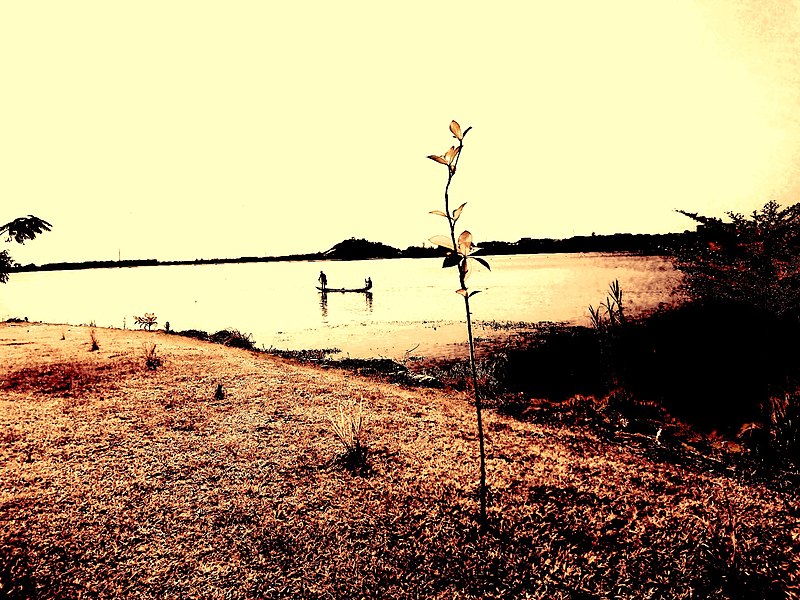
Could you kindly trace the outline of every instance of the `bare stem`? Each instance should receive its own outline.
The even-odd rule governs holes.
[[[469,303],[469,295],[464,296],[469,346],[471,372],[477,420],[480,460],[480,493],[481,515],[481,524],[485,525],[487,521],[487,490],[486,481],[485,450],[482,417],[482,407],[477,380],[477,372],[474,348],[474,344],[471,321],[471,313]]]

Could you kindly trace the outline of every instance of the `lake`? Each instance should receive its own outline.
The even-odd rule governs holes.
[[[160,328],[168,321],[173,330],[200,329],[212,332],[227,328],[251,334],[259,346],[290,349],[339,347],[346,356],[400,358],[413,349],[414,355],[440,354],[458,346],[464,339],[463,299],[454,293],[459,285],[455,269],[441,269],[441,259],[396,259],[392,260],[286,262],[185,266],[163,266],[12,274],[8,283],[0,288],[0,318],[22,317],[45,322],[134,328],[134,315],[156,313]],[[587,306],[604,302],[610,281],[620,281],[628,314],[635,315],[676,300],[672,292],[682,277],[666,258],[611,254],[588,253],[584,254],[547,254],[486,257],[493,270],[479,267],[468,281],[470,289],[482,292],[470,300],[475,321],[522,322],[550,321],[589,325]],[[326,272],[329,287],[361,287],[368,276],[374,283],[372,294],[320,294],[315,288],[320,269]]]

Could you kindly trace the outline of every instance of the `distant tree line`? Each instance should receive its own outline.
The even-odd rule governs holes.
[[[35,264],[10,266],[8,271],[43,271],[167,265],[212,264],[319,260],[352,260],[443,257],[447,251],[440,247],[411,246],[402,250],[379,242],[350,238],[335,245],[327,251],[274,257],[209,258],[205,259],[160,261],[155,259],[143,259],[48,263],[40,266]],[[620,233],[609,235],[576,236],[566,239],[547,239],[523,238],[516,242],[490,241],[480,243],[480,254],[487,255],[535,254],[544,253],[615,252],[625,252],[646,255],[672,255],[678,248],[694,242],[698,232],[687,231],[683,233],[643,234]]]

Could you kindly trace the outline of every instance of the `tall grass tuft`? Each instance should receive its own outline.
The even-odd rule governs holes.
[[[94,328],[91,328],[89,332],[90,340],[90,351],[99,351],[99,346],[98,339]]]
[[[427,158],[447,167],[447,179],[444,190],[444,211],[435,210],[430,213],[446,219],[449,227],[449,235],[439,235],[432,237],[429,241],[448,250],[442,268],[457,267],[459,287],[455,292],[463,298],[465,310],[472,385],[475,404],[479,445],[479,458],[480,480],[479,484],[480,506],[480,522],[486,524],[486,511],[487,497],[485,447],[482,417],[482,407],[475,356],[470,307],[470,298],[480,291],[468,291],[466,282],[478,263],[489,270],[489,264],[483,259],[472,255],[480,249],[473,244],[472,232],[465,230],[456,237],[456,224],[461,216],[466,203],[461,204],[451,211],[450,206],[450,186],[457,171],[457,167],[464,145],[464,139],[472,127],[463,130],[454,119],[450,125],[450,131],[459,145],[453,146],[442,155],[431,155]]]
[[[623,304],[623,292],[617,278],[615,281],[609,284],[609,293],[605,302],[601,302],[596,309],[591,305],[588,306],[591,324],[597,331],[601,332],[625,325],[627,322]]]
[[[142,343],[142,351],[145,365],[148,370],[155,370],[163,364],[163,359],[156,353],[156,343],[152,341]]]
[[[342,462],[348,469],[354,472],[362,472],[367,468],[368,448],[365,438],[366,428],[366,416],[362,397],[357,401],[353,399],[338,399],[335,414],[328,417],[334,434],[343,447],[344,451]]]

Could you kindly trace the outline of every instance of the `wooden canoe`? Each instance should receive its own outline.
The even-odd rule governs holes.
[[[350,292],[355,293],[369,293],[371,290],[371,286],[360,288],[349,289],[345,288],[333,288],[327,287],[323,289],[321,286],[316,286],[316,289],[321,292],[326,293],[331,292],[346,293]]]

